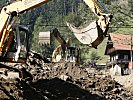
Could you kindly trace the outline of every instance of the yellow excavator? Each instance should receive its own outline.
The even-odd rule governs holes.
[[[15,23],[20,14],[22,14],[26,11],[30,10],[48,2],[52,0],[13,0],[10,2],[0,10],[0,61],[22,62],[25,62],[29,49],[29,32],[27,28],[23,26],[19,25],[18,25]],[[109,24],[110,24],[112,17],[112,15],[107,13],[103,13],[101,10],[101,8],[105,8],[101,2],[99,4],[99,0],[84,0],[85,3],[91,8],[94,13],[98,16],[99,20],[92,23],[92,24],[85,28],[81,29],[79,29],[68,23],[69,28],[73,31],[78,40],[84,44],[88,44],[95,48],[100,44],[107,32]]]
[[[56,28],[54,29],[49,33],[51,33],[50,36],[54,36],[56,39],[60,44],[53,52],[52,57],[52,62],[66,62],[64,61],[69,62],[71,62],[78,63],[79,49],[77,47],[73,46],[72,46],[70,42],[71,42],[71,39],[69,38],[67,38],[66,42],[63,37],[61,35],[58,29]]]

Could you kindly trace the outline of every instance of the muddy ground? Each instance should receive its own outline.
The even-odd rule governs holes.
[[[130,92],[117,82],[109,75],[104,75],[99,71],[94,68],[90,68],[89,66],[81,66],[83,65],[78,66],[74,64],[70,63],[46,63],[47,61],[42,57],[36,54],[32,53],[31,53],[29,58],[26,63],[20,64],[1,64],[0,67],[1,72],[0,73],[0,100],[6,100],[4,99],[15,100],[66,100],[133,100],[133,96]]]

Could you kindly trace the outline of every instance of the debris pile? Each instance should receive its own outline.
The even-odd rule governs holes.
[[[118,76],[112,76],[115,80],[122,84],[126,89],[133,93],[133,74],[129,74],[131,75]]]
[[[29,59],[28,59],[26,63],[22,64],[7,65],[9,66],[4,65],[6,70],[8,68],[7,74],[5,76],[10,72],[18,72],[19,76],[19,77],[14,78],[8,77],[9,78],[2,77],[2,72],[0,75],[0,99],[17,99],[21,100],[25,99],[42,100],[64,100],[62,99],[69,100],[120,100],[131,100],[133,99],[133,95],[127,91],[118,83],[109,76],[101,76],[97,73],[95,72],[91,73],[89,70],[89,72],[83,67],[75,66],[75,64],[69,63],[45,63],[48,62],[48,61],[42,57],[35,53],[30,53]]]

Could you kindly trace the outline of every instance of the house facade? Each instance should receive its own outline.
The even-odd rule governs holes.
[[[132,61],[131,56],[132,58],[133,52],[132,54],[133,48],[131,45],[131,35],[117,34],[113,34],[112,32],[109,36],[105,52],[105,55],[109,55],[110,57],[110,59],[108,63],[107,62],[107,66],[112,67],[112,71],[113,70],[117,71],[115,72],[114,73],[118,72],[116,73],[119,74],[123,74],[121,75],[126,74],[131,73],[131,72],[133,68],[133,63],[131,63]]]

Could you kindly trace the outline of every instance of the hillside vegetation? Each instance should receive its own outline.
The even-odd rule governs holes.
[[[31,45],[31,49],[32,49],[43,54],[43,55],[47,57],[51,57],[51,54],[55,48],[59,45],[55,39],[54,38],[51,44],[52,45],[48,45],[42,46],[38,45],[38,36],[39,32],[53,30],[51,29],[58,28],[61,33],[62,37],[63,35],[65,39],[69,37],[73,38],[72,39],[72,45],[78,46],[81,50],[81,60],[84,61],[86,60],[89,61],[93,60],[97,62],[106,62],[108,57],[104,55],[107,39],[106,39],[99,45],[97,50],[95,50],[85,45],[83,45],[76,39],[71,31],[66,26],[66,22],[69,22],[75,25],[76,26],[80,26],[86,24],[88,24],[94,20],[96,20],[96,16],[94,14],[85,3],[81,0],[51,0],[50,2],[32,10],[27,12],[24,14],[20,16],[20,17],[19,23],[22,24],[27,25],[29,28],[32,34],[31,36],[32,38]],[[119,33],[128,34],[132,33],[133,29],[131,28],[133,21],[133,0],[101,0],[112,14],[113,14],[114,17],[111,26],[114,28],[110,28],[108,33]],[[8,0],[1,0],[0,3],[1,8]],[[119,28],[121,27],[129,27],[127,28]]]

